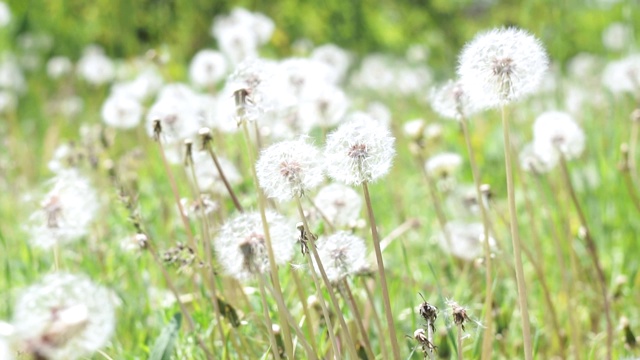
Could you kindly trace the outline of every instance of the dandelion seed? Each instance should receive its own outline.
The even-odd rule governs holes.
[[[338,228],[352,226],[358,220],[362,207],[362,200],[358,193],[350,187],[337,183],[333,183],[320,189],[314,199],[315,205],[321,210],[323,215],[331,222],[331,224]]]
[[[318,186],[324,180],[321,153],[314,146],[307,143],[305,138],[299,140],[285,141],[272,145],[263,151],[256,164],[256,170],[259,182],[268,197],[283,201],[291,200],[295,197],[300,197],[310,190]]]
[[[337,283],[348,276],[359,273],[364,269],[368,267],[366,257],[366,246],[363,239],[344,231],[341,231],[327,237],[320,237],[317,243],[318,249],[318,254],[324,267],[327,277],[331,283]],[[316,266],[314,261],[315,272],[319,272]]]
[[[30,241],[35,246],[46,249],[50,248],[57,243],[69,243],[78,239],[87,234],[89,230],[89,226],[93,220],[98,210],[98,200],[97,195],[87,179],[83,177],[75,170],[66,170],[61,172],[50,182],[52,188],[44,197],[40,204],[40,208],[31,215],[28,222],[27,229],[30,235]]]
[[[223,225],[217,237],[213,242],[219,263],[227,274],[239,280],[246,280],[254,275],[268,272],[270,268],[261,216],[259,212],[250,212],[240,214],[229,220]],[[267,211],[266,214],[275,261],[278,265],[282,265],[291,259],[293,255],[296,236],[295,232],[284,217],[272,211]]]
[[[533,142],[533,152],[546,164],[552,164],[556,163],[560,154],[569,160],[579,157],[583,152],[585,145],[585,136],[582,130],[569,114],[558,111],[548,111],[538,116],[535,121],[533,128],[534,139]]]
[[[540,41],[524,30],[513,28],[501,28],[479,34],[469,43],[464,48],[459,59],[458,74],[462,87],[468,95],[472,105],[478,108],[492,108],[519,100],[536,91],[548,66],[549,61],[546,53]]]
[[[395,152],[394,147],[394,139],[387,128],[376,123],[368,117],[363,115],[344,123],[335,131],[328,135],[325,150],[326,167],[329,176],[348,185],[359,185],[366,181],[370,182],[375,181],[389,172]]]
[[[56,273],[47,276],[39,283],[28,288],[20,295],[16,303],[13,320],[14,330],[14,338],[24,345],[25,350],[39,358],[54,360],[71,360],[88,356],[105,345],[113,333],[115,324],[115,313],[113,297],[110,291],[95,284],[84,276],[62,273]]]

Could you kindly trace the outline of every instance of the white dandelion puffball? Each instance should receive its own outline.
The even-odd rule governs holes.
[[[609,62],[604,69],[602,76],[602,82],[605,87],[613,93],[633,93],[640,90],[640,54],[632,54],[620,60]]]
[[[61,170],[50,182],[51,189],[44,197],[39,207],[30,217],[26,227],[33,245],[47,250],[56,244],[70,243],[86,235],[89,231],[89,227],[96,215],[99,207],[97,194],[88,179],[79,174],[76,170]]]
[[[270,268],[266,242],[260,212],[244,212],[229,220],[223,225],[213,243],[218,260],[225,273],[239,280],[246,280],[257,274],[262,274],[268,272]],[[276,264],[283,265],[293,257],[297,233],[295,228],[282,216],[272,211],[266,211],[266,217],[269,227],[269,232]]]
[[[440,86],[432,88],[432,89],[429,99],[432,109],[439,115],[447,119],[451,119],[460,120],[462,116],[467,117],[473,115],[477,110],[473,106],[460,81],[449,80],[448,82]]]
[[[30,286],[19,296],[14,309],[13,323],[14,327],[14,338],[24,345],[25,349],[37,357],[52,360],[72,360],[88,356],[105,345],[113,333],[115,325],[115,313],[113,297],[109,290],[95,284],[84,276],[62,273],[55,273],[45,276],[40,283]]]
[[[363,239],[348,232],[341,231],[327,237],[321,237],[317,242],[319,256],[326,273],[327,277],[331,283],[336,283],[342,280],[349,275],[357,273],[368,267],[366,257],[367,251],[365,243]],[[317,264],[314,262],[315,271],[318,272]]]
[[[55,56],[48,60],[46,67],[48,76],[53,79],[58,79],[71,73],[73,69],[73,64],[69,58],[62,56]]]
[[[443,232],[436,236],[438,243],[442,249],[457,258],[468,261],[472,261],[482,256],[483,252],[483,247],[484,229],[482,223],[467,223],[456,221],[450,221],[445,226],[445,230],[449,236],[449,241]],[[489,243],[490,247],[495,247],[495,240],[489,236]]]
[[[143,110],[142,105],[136,100],[130,97],[119,95],[113,95],[106,99],[101,108],[101,115],[104,123],[112,127],[122,129],[128,129],[136,127],[141,121]]]
[[[549,61],[545,50],[539,40],[524,30],[513,28],[501,28],[479,34],[469,43],[464,48],[460,56],[457,72],[463,87],[474,105],[481,109],[498,107],[519,100],[536,91],[549,65]]]
[[[447,152],[443,153],[437,154],[428,159],[425,163],[425,169],[428,175],[433,178],[446,178],[450,177],[454,173],[455,173],[462,163],[462,157],[456,153]]]
[[[322,213],[334,226],[339,228],[349,226],[355,223],[359,218],[362,207],[362,200],[357,192],[350,187],[337,183],[333,183],[321,188],[318,192],[314,200],[315,205],[319,208]]]
[[[323,163],[320,151],[314,146],[308,143],[302,138],[297,140],[285,141],[274,144],[263,150],[256,164],[256,170],[259,183],[267,196],[282,202],[303,196],[306,192],[318,186],[323,180]]]
[[[83,55],[79,60],[77,64],[77,71],[82,78],[93,85],[101,85],[111,81],[115,76],[115,66],[112,60],[104,54],[103,50],[98,47],[90,46],[85,50]]]
[[[204,49],[198,52],[192,60],[189,69],[189,76],[192,84],[199,87],[208,87],[216,85],[217,82],[223,79],[227,72],[227,62],[223,55],[217,51]]]
[[[331,178],[348,185],[359,185],[365,182],[372,182],[387,174],[390,170],[395,153],[394,144],[395,139],[387,128],[362,113],[361,115],[339,126],[337,130],[328,135],[324,152],[327,173]]]
[[[561,153],[568,160],[579,157],[582,153],[585,147],[585,135],[583,131],[580,127],[568,113],[557,111],[547,111],[536,118],[533,127],[533,149],[535,154],[546,163],[553,163]]]
[[[558,160],[558,156],[552,156],[546,159],[542,159],[534,150],[534,146],[532,142],[523,147],[519,155],[519,159],[520,167],[525,171],[535,173],[544,173],[548,172],[556,166]]]

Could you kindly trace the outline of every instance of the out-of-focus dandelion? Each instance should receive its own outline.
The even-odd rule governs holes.
[[[85,80],[91,84],[97,86],[102,85],[113,80],[115,76],[115,66],[110,58],[105,55],[101,47],[94,46],[90,46],[85,49],[82,57],[78,60],[77,69],[78,74]]]
[[[446,224],[445,229],[449,235],[450,241],[448,241],[444,233],[438,234],[436,237],[438,243],[443,250],[460,259],[468,261],[472,261],[482,256],[483,252],[484,230],[482,223],[467,223],[456,221],[451,221]],[[490,237],[489,242],[490,247],[495,247],[495,240]]]
[[[464,48],[459,58],[458,75],[463,88],[468,95],[473,106],[480,108],[489,108],[498,107],[519,100],[536,91],[548,67],[549,62],[546,52],[538,39],[524,30],[513,28],[501,28],[479,34],[469,43]]]
[[[329,176],[348,185],[359,185],[365,182],[372,182],[387,174],[391,168],[392,160],[395,154],[394,139],[387,128],[376,123],[368,117],[363,115],[343,124],[335,131],[328,135],[325,149],[326,167]]]
[[[113,95],[106,99],[102,106],[101,111],[102,119],[106,124],[115,128],[128,129],[135,127],[139,124],[142,116],[143,109],[139,102],[129,97]]]
[[[56,56],[49,59],[46,66],[48,76],[53,79],[58,79],[71,73],[73,69],[73,64],[69,58],[62,56]]]
[[[213,243],[219,263],[227,274],[239,280],[246,280],[254,275],[266,273],[270,268],[265,240],[265,236],[260,213],[254,212],[248,212],[240,214],[229,220],[223,225]],[[272,211],[266,211],[266,218],[269,225],[269,230],[275,263],[281,265],[291,259],[294,253],[296,233],[284,217]]]
[[[425,169],[428,175],[435,179],[449,179],[459,168],[462,163],[462,157],[456,153],[447,152],[443,153],[437,154],[428,159],[425,163]]]
[[[345,50],[334,44],[327,44],[314,48],[310,56],[312,59],[319,61],[329,66],[331,70],[331,82],[335,84],[340,83],[344,78],[351,63],[351,55]]]
[[[68,243],[74,241],[87,234],[89,230],[89,226],[93,220],[98,210],[98,199],[95,191],[87,179],[74,170],[66,170],[61,172],[50,181],[51,190],[46,194],[40,203],[40,208],[31,215],[28,222],[27,229],[30,235],[30,241],[35,246],[48,249],[57,244]]]
[[[302,196],[310,190],[318,186],[324,180],[321,153],[317,148],[310,144],[303,138],[291,141],[285,141],[272,145],[263,151],[256,164],[256,170],[259,182],[268,197],[276,199],[281,202]]]
[[[449,80],[448,82],[441,86],[432,88],[429,99],[431,106],[436,113],[445,118],[459,120],[463,117],[467,117],[473,115],[477,110],[466,93],[460,81]]]
[[[533,152],[546,164],[551,165],[557,163],[558,159],[560,155],[569,160],[577,158],[582,154],[585,146],[585,136],[583,131],[570,115],[564,112],[556,111],[548,111],[538,116],[535,121],[533,128],[534,139],[533,140]]]
[[[614,94],[623,93],[640,94],[640,54],[635,53],[616,61],[609,62],[602,73],[602,82],[605,87]]]
[[[332,283],[336,284],[348,276],[359,272],[368,267],[366,256],[366,246],[363,239],[359,237],[344,231],[341,231],[326,237],[321,237],[317,242],[318,250],[318,254],[325,269],[327,277]]]
[[[12,14],[10,9],[8,5],[3,1],[1,1],[0,4],[0,27],[5,27],[10,23],[12,18]]]
[[[29,287],[17,299],[12,323],[14,327],[13,337],[21,344],[24,350],[38,358],[54,360],[71,360],[88,356],[105,345],[114,331],[115,319],[114,298],[110,291],[103,287],[97,285],[84,276],[65,273],[55,273],[47,276],[39,283]]]
[[[215,86],[219,81],[223,79],[227,72],[227,65],[226,60],[222,54],[217,51],[205,49],[198,52],[193,58],[190,64],[189,71],[189,77],[192,84],[203,88]]]
[[[321,188],[314,199],[314,202],[317,207],[332,225],[338,228],[354,226],[359,217],[362,207],[362,200],[358,193],[350,187],[337,183],[333,183]]]

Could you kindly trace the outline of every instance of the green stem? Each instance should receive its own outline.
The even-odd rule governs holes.
[[[266,293],[264,281],[263,277],[260,275],[258,276],[260,293],[262,302],[263,314],[266,323],[267,329],[266,329],[268,334],[272,352],[276,360],[280,360],[280,350],[278,347],[275,337],[273,329],[273,324],[270,318]]]

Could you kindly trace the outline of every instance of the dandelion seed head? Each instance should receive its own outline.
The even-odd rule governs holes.
[[[463,49],[459,59],[458,74],[461,83],[469,97],[473,106],[481,109],[495,107],[517,101],[536,91],[550,62],[540,41],[524,30],[513,28],[501,28],[479,34],[469,43]]]
[[[189,77],[192,84],[198,87],[204,88],[214,86],[221,80],[223,79],[227,72],[227,62],[223,55],[219,52],[214,50],[203,49],[196,53],[191,62],[189,68]]]
[[[446,152],[444,153],[436,154],[428,159],[425,163],[425,169],[428,175],[435,179],[445,179],[451,177],[460,167],[462,163],[462,157],[456,153]]]
[[[101,47],[93,46],[88,46],[85,50],[82,56],[78,61],[77,66],[77,71],[80,76],[81,77],[92,85],[100,86],[113,80],[115,76],[115,66],[110,58],[105,55]]]
[[[334,84],[341,82],[344,78],[348,69],[351,64],[351,55],[345,50],[333,44],[326,44],[315,48],[310,55],[311,59],[324,63],[331,69],[330,82]]]
[[[557,163],[558,159],[557,157],[552,157],[545,159],[540,158],[534,150],[533,143],[525,145],[519,155],[519,159],[520,165],[522,169],[528,172],[537,173],[545,173],[549,171],[554,168]]]
[[[332,133],[328,135],[325,150],[326,168],[329,176],[336,180],[349,185],[359,185],[366,181],[370,182],[375,181],[389,172],[395,152],[394,145],[394,139],[387,128],[378,124],[369,117],[363,114],[351,119],[340,126]]]
[[[16,303],[13,320],[15,338],[30,352],[38,356],[53,360],[72,360],[87,356],[104,346],[113,333],[115,325],[115,313],[113,296],[109,290],[95,284],[85,276],[62,273],[55,273],[47,276],[39,283],[29,287],[20,295]]]
[[[574,121],[573,117],[567,113],[559,111],[547,111],[536,118],[533,128],[533,152],[546,164],[554,164],[561,153],[568,160],[579,157],[583,152],[585,145],[585,134],[578,124]]]
[[[333,183],[321,188],[318,192],[314,200],[315,204],[335,227],[341,228],[349,226],[356,222],[362,209],[362,200],[358,193],[350,187],[337,183]]]
[[[140,103],[136,100],[132,98],[123,96],[113,95],[106,99],[101,108],[101,116],[104,123],[115,128],[124,129],[129,129],[139,125],[142,116],[143,109]]]
[[[270,268],[264,232],[260,212],[247,212],[235,216],[224,224],[213,243],[216,251],[217,258],[225,273],[239,280],[246,280],[257,274],[267,273]],[[283,265],[292,258],[296,239],[296,231],[284,217],[272,211],[267,211],[266,216],[276,264]]]
[[[429,99],[432,109],[441,116],[448,119],[460,120],[462,116],[471,116],[477,111],[463,87],[460,81],[449,80],[448,82],[441,86],[432,88]]]
[[[304,137],[297,140],[284,141],[274,144],[263,150],[256,164],[256,170],[259,182],[268,197],[276,199],[281,202],[290,200],[296,197],[300,197],[310,190],[318,186],[324,179],[321,153],[316,147],[308,143]]]
[[[484,229],[482,223],[466,223],[458,221],[450,221],[445,226],[445,230],[449,236],[449,242],[443,231],[436,236],[438,243],[443,250],[462,260],[471,261],[483,255],[483,247]],[[495,247],[495,240],[489,236],[489,243],[490,247]]]
[[[367,267],[366,254],[366,246],[363,239],[348,232],[341,231],[326,237],[321,237],[317,242],[318,250],[318,254],[324,267],[326,274],[330,282],[337,283],[350,275],[355,274]],[[314,263],[315,271],[319,271],[315,262]]]
[[[640,91],[640,54],[632,54],[622,59],[610,62],[607,64],[602,74],[602,82],[605,87],[614,94],[625,93],[635,93]]]
[[[58,79],[71,73],[73,69],[73,64],[69,58],[62,56],[56,56],[49,59],[46,66],[47,71],[47,75],[52,79]]]

